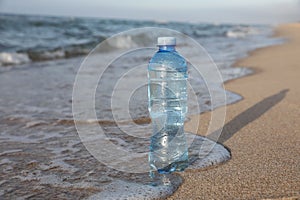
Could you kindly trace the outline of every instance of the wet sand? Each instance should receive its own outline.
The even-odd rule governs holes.
[[[287,38],[287,42],[283,44],[260,49],[251,53],[249,57],[237,62],[234,66],[243,66],[252,68],[257,72],[252,75],[231,81],[225,84],[226,89],[242,95],[244,99],[237,103],[227,106],[227,112],[225,124],[222,134],[218,141],[224,144],[231,150],[232,158],[224,164],[204,170],[192,170],[181,173],[185,181],[180,187],[169,199],[300,199],[300,193],[300,88],[300,23],[296,24],[287,24],[278,26],[275,31],[276,36]],[[201,116],[201,124],[199,130],[199,134],[205,135],[210,113],[206,113]],[[192,119],[187,127],[198,126]]]

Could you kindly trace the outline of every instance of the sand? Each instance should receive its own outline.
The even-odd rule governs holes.
[[[198,171],[192,170],[181,173],[184,178],[184,184],[168,199],[300,199],[300,88],[300,23],[296,24],[287,24],[278,26],[275,31],[276,36],[287,38],[285,44],[259,49],[251,53],[249,57],[237,62],[234,66],[243,66],[252,68],[257,72],[252,75],[231,81],[225,84],[226,89],[242,95],[244,99],[237,103],[227,106],[227,112],[225,126],[219,141],[231,150],[232,159],[216,167]],[[204,134],[211,113],[206,113],[201,116],[202,124],[199,130],[199,134]],[[186,126],[198,126],[192,121]]]

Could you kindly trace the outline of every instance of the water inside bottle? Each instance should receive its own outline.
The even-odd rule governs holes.
[[[187,111],[186,74],[175,70],[150,69],[148,73],[149,79],[149,110],[152,121],[153,129],[153,134],[151,138],[150,152],[149,157],[150,167],[152,171],[156,171],[161,174],[170,173],[176,171],[183,171],[188,165],[188,154],[185,135],[184,132],[184,122]]]

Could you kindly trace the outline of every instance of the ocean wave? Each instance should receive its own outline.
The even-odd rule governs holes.
[[[149,31],[150,32],[137,31],[131,35],[117,37],[115,40],[105,40],[108,38],[123,31],[134,28],[155,27],[174,29],[187,35],[207,46],[216,46],[215,51],[219,53],[218,44],[222,45],[230,42],[231,45],[238,46],[240,41],[227,40],[226,38],[243,38],[247,43],[247,37],[265,32],[262,26],[250,25],[219,24],[203,23],[194,23],[155,21],[144,21],[105,19],[72,18],[66,17],[19,16],[19,15],[0,15],[0,32],[3,31],[3,36],[0,41],[0,66],[15,65],[31,62],[61,59],[87,55],[95,47],[102,42],[102,47],[97,49],[97,53],[108,53],[117,49],[126,49],[138,47],[154,47],[157,37],[167,33],[165,32],[160,33]],[[182,47],[188,45],[183,41],[178,40],[178,47]],[[224,47],[221,51],[228,51]]]
[[[114,40],[107,40],[107,42],[111,47],[115,47],[121,49],[133,47],[136,47],[137,45],[133,40],[133,38],[132,37],[128,35],[129,36],[124,36],[118,37]]]
[[[97,50],[98,53],[108,52],[113,51],[116,49],[122,49],[138,47],[142,45],[149,45],[145,43],[153,40],[149,39],[149,34],[140,33],[133,36],[130,35],[117,37],[117,39],[113,40],[104,40],[107,38],[98,36],[95,38],[80,44],[74,44],[57,48],[52,49],[48,49],[43,47],[36,47],[20,51],[22,52],[0,52],[0,66],[5,66],[21,64],[32,62],[44,61],[51,60],[69,58],[86,55],[91,52],[92,49],[102,42],[102,48]]]
[[[0,66],[6,66],[11,65],[22,64],[26,63],[31,62],[31,60],[28,55],[29,54],[24,53],[20,53],[10,52],[12,53],[7,52],[4,52],[0,53]]]
[[[124,49],[137,47],[144,46],[149,46],[153,45],[154,36],[152,35],[155,33],[146,33],[142,31],[138,31],[133,35],[125,35],[117,37],[115,40],[106,40],[107,37],[100,34],[94,35],[91,39],[84,41],[80,41],[80,43],[67,45],[66,46],[56,47],[47,48],[42,46],[40,48],[39,46],[27,49],[22,50],[19,52],[13,52],[9,53],[5,52],[0,53],[0,66],[14,65],[28,63],[30,62],[43,61],[68,58],[86,55],[102,41],[102,48],[97,50],[98,53],[108,52],[113,51],[116,49]],[[259,34],[259,30],[255,28],[246,26],[239,26],[229,27],[224,25],[218,28],[216,25],[199,25],[196,27],[194,27],[193,31],[189,34],[198,37],[217,37],[240,38],[244,38],[250,35]],[[185,45],[184,43],[177,45]]]
[[[66,49],[49,50],[45,50],[37,51],[38,50],[32,51],[30,50],[26,52],[20,52],[22,53],[16,52],[0,52],[0,66],[9,66],[23,64],[33,62],[52,60],[59,59],[70,58],[82,55],[86,55],[90,52],[91,48],[85,48],[78,46],[76,48]]]
[[[36,52],[30,52],[28,53],[30,58],[33,60],[31,61],[36,61],[49,60],[63,58],[65,58],[65,51],[61,50],[55,50],[57,51],[52,51]]]
[[[231,38],[244,38],[250,35],[255,35],[259,34],[259,30],[252,27],[245,27],[239,26],[225,32],[225,36]]]

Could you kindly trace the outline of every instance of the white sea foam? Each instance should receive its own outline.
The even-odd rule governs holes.
[[[196,160],[191,164],[189,165],[188,169],[199,169],[211,166],[222,163],[230,159],[230,153],[224,146],[206,138],[199,136],[195,136],[197,137],[193,140],[199,145],[192,145],[189,151],[190,156],[190,160]],[[190,137],[192,136],[187,136]]]
[[[42,185],[52,185],[57,187],[68,188],[86,188],[94,186],[92,184],[92,183],[81,181],[83,182],[77,183],[72,183],[74,184],[65,181],[63,180],[67,177],[61,177],[54,174],[45,175],[44,176],[40,170],[36,170],[32,171],[23,170],[23,175],[18,175],[13,177],[13,178],[17,178],[21,180],[22,181],[40,181],[38,182]]]
[[[0,160],[0,165],[7,164],[9,164],[13,162],[7,158],[3,158],[5,159]],[[1,181],[0,184],[1,186]]]
[[[137,46],[132,39],[132,37],[130,36],[124,36],[122,37],[117,37],[117,39],[115,40],[107,40],[107,43],[112,46],[118,48],[122,49],[125,48],[135,47]]]
[[[40,120],[36,120],[38,121],[31,121],[26,123],[25,127],[28,128],[35,127],[36,126],[49,124],[47,122]]]
[[[230,38],[243,38],[249,35],[254,35],[259,34],[259,31],[256,29],[252,27],[237,27],[234,29],[230,30],[226,32],[226,36]]]
[[[3,151],[0,155],[0,156],[9,154],[18,153],[24,151],[21,149],[13,149],[15,150],[11,150]]]
[[[39,54],[37,58],[37,60],[51,60],[55,59],[64,58],[65,56],[65,52],[62,50],[57,50],[55,51],[51,51],[53,52],[47,51],[46,51],[42,53]]]
[[[169,185],[164,185],[154,186],[142,184],[131,182],[127,182],[119,180],[115,181],[104,187],[102,192],[93,195],[88,198],[88,200],[96,200],[100,199],[107,200],[113,200],[117,199],[122,200],[128,199],[126,200],[138,200],[142,199],[146,200],[159,199],[165,198],[173,193],[181,183],[180,179],[173,181],[173,183]]]
[[[21,64],[31,62],[31,61],[28,55],[24,53],[17,53],[13,52],[11,53],[3,52],[1,53],[0,54],[0,66],[12,65],[17,64]]]
[[[161,184],[163,185],[152,186],[148,184],[135,182],[129,182],[121,180],[115,180],[102,188],[102,191],[89,197],[90,200],[97,199],[122,199],[129,199],[133,200],[138,199],[162,199],[172,194],[177,188],[181,184],[181,180],[175,177],[175,181],[170,179],[172,184],[168,185]],[[190,145],[189,151],[190,157],[192,161],[188,169],[196,169],[208,167],[216,164],[224,162],[230,158],[230,153],[224,146],[206,138],[196,135],[187,133],[187,138]]]

